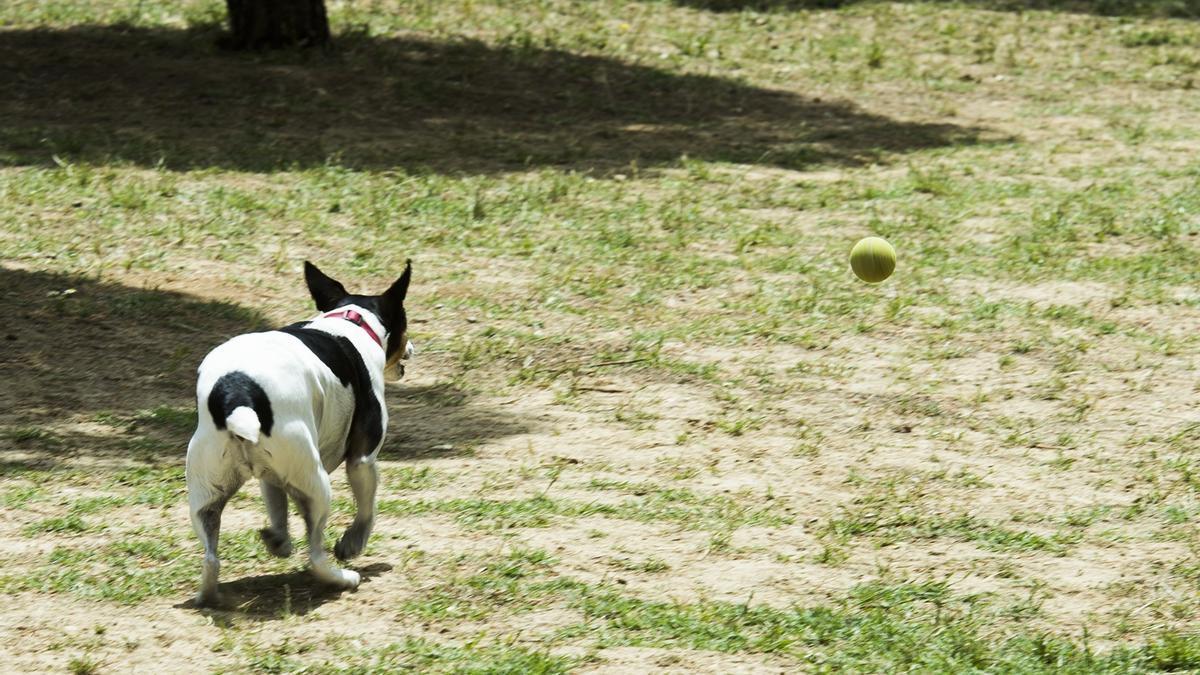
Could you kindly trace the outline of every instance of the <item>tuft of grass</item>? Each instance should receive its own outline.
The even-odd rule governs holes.
[[[405,611],[431,620],[481,620],[501,610],[512,612],[527,611],[556,596],[573,582],[548,577],[548,573],[555,561],[546,552],[532,549],[515,549],[506,556],[487,560],[482,562],[470,557],[461,557],[441,575],[444,579],[417,598],[404,604]]]
[[[28,536],[35,536],[41,533],[64,534],[76,534],[103,529],[103,526],[90,526],[77,514],[73,513],[66,516],[47,518],[25,527],[22,532]]]
[[[67,670],[74,675],[96,675],[102,672],[103,661],[89,654],[72,657],[67,664]]]
[[[46,495],[46,488],[42,485],[27,485],[25,486],[14,487],[5,491],[0,501],[5,507],[11,509],[18,509],[22,508],[31,502],[44,498]]]
[[[135,417],[137,421],[180,434],[190,432],[197,426],[197,414],[194,406],[186,407],[175,407],[162,405],[155,408],[139,412]]]
[[[1157,47],[1170,45],[1177,46],[1191,45],[1196,43],[1196,37],[1161,29],[1141,29],[1128,32],[1119,40],[1122,46],[1131,48],[1148,47]]]
[[[385,467],[382,471],[384,483],[388,491],[417,491],[427,489],[442,483],[445,479],[436,472],[431,466],[402,466],[400,467]]]
[[[0,439],[6,440],[20,444],[44,444],[55,445],[61,442],[54,433],[48,430],[42,428],[30,426],[22,426],[20,427],[11,427],[0,430]]]
[[[639,498],[625,501],[615,505],[552,499],[543,495],[515,500],[463,499],[437,500],[416,500],[382,499],[378,506],[381,513],[407,517],[433,513],[443,513],[454,516],[457,522],[468,528],[491,530],[551,526],[556,518],[574,518],[590,516],[600,516],[644,522],[667,521],[698,529],[733,529],[747,525],[778,527],[792,523],[792,517],[776,512],[783,507],[774,501],[760,507],[750,503],[748,498],[739,499],[722,495],[700,496],[683,489],[657,489]]]
[[[500,675],[506,673],[518,673],[534,675],[557,675],[569,673],[581,658],[555,655],[545,650],[533,649],[512,643],[500,642],[492,644],[474,642],[465,646],[442,644],[420,638],[406,638],[380,647],[349,649],[339,649],[337,659],[305,667],[306,671],[325,674],[364,675],[368,673],[410,671],[445,673],[468,673],[482,675]]]
[[[976,543],[986,549],[999,552],[1030,552],[1041,551],[1062,556],[1083,538],[1080,532],[1060,531],[1047,536],[1026,530],[1014,530],[998,524],[980,520],[968,514],[950,517],[923,515],[912,509],[881,510],[861,509],[846,512],[841,516],[828,520],[824,527],[824,534],[833,537],[835,541],[847,542],[857,537],[866,537],[880,545],[885,545],[899,541],[913,541],[941,539]]]
[[[156,506],[164,506],[180,502],[184,498],[186,491],[184,468],[181,464],[157,466],[140,466],[120,471],[112,475],[107,484],[109,489],[133,492],[128,498],[132,503]]]

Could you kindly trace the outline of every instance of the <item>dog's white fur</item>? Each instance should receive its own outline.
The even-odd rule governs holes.
[[[200,364],[197,388],[199,424],[188,446],[186,473],[192,524],[205,549],[198,605],[215,604],[220,563],[217,552],[220,512],[225,503],[251,476],[259,480],[270,523],[260,534],[273,555],[288,556],[292,547],[287,528],[287,500],[290,495],[306,516],[311,569],[320,580],[344,589],[359,585],[360,574],[334,565],[322,544],[331,496],[329,475],[345,458],[347,434],[355,405],[354,393],[298,338],[281,331],[240,335],[215,348]],[[376,459],[383,439],[362,461],[348,461],[346,469],[358,514],[339,545],[339,555],[345,558],[356,556],[366,542],[373,525],[378,472]],[[231,411],[220,430],[205,403],[219,378],[232,371],[242,371],[257,383],[268,397],[274,420],[270,435],[261,434],[259,417],[251,407],[240,406]],[[384,404],[385,352],[363,328],[343,318],[316,318],[307,327],[347,338],[359,352],[370,376],[371,392],[379,402],[384,430],[387,424],[387,408]],[[339,309],[355,309],[380,337],[387,335],[380,318],[361,306],[348,305]],[[413,353],[409,342],[404,356]]]

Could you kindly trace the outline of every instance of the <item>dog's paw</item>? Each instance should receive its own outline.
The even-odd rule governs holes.
[[[313,568],[313,571],[319,579],[325,583],[335,587],[347,590],[357,588],[361,579],[359,573],[352,570],[341,569],[336,567],[329,566],[324,568]]]
[[[193,598],[193,605],[197,608],[204,608],[209,609],[221,607],[221,596],[215,590],[209,591],[202,590]]]
[[[269,553],[276,557],[285,558],[289,557],[293,551],[293,545],[289,536],[284,532],[282,533],[271,528],[263,528],[259,530],[260,537]]]
[[[356,522],[349,527],[335,546],[334,551],[336,557],[340,560],[348,560],[358,556],[365,548],[370,531],[369,526],[363,525]]]
[[[351,570],[340,570],[343,578],[343,586],[348,589],[353,589],[359,586],[361,579],[360,575],[358,572]]]

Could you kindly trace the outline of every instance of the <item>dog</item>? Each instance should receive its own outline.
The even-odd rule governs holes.
[[[388,423],[383,384],[403,377],[404,361],[412,356],[404,304],[412,274],[411,259],[398,279],[381,296],[354,295],[307,260],[304,265],[305,282],[320,315],[275,331],[239,335],[213,349],[199,365],[197,383],[198,424],[187,450],[186,475],[191,521],[204,550],[201,584],[195,602],[199,607],[218,605],[218,540],[222,510],[229,499],[251,476],[258,480],[270,524],[259,533],[270,554],[285,558],[293,552],[287,524],[289,496],[304,518],[312,573],[321,581],[342,589],[356,588],[361,578],[354,570],[342,569],[330,561],[322,542],[331,502],[329,473],[344,462],[357,514],[333,550],[338,560],[347,561],[363,551],[373,528],[378,477],[377,458]]]

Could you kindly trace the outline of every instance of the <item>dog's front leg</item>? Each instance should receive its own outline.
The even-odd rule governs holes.
[[[349,461],[346,465],[346,474],[352,490],[356,506],[356,514],[355,518],[335,547],[335,554],[339,560],[348,560],[357,556],[364,550],[372,530],[375,517],[375,502],[378,479],[378,468],[373,456],[362,460]]]
[[[331,562],[323,546],[323,534],[328,519],[331,496],[330,478],[318,462],[308,474],[308,480],[302,485],[293,484],[296,499],[306,524],[310,562],[313,573],[320,579],[329,584],[343,588],[356,588],[361,578],[356,571],[341,569]]]
[[[287,495],[283,489],[260,478],[260,489],[269,519],[269,526],[260,530],[260,536],[268,551],[274,556],[284,558],[289,557],[293,551],[292,543],[288,532],[287,521],[288,517],[287,506]]]

